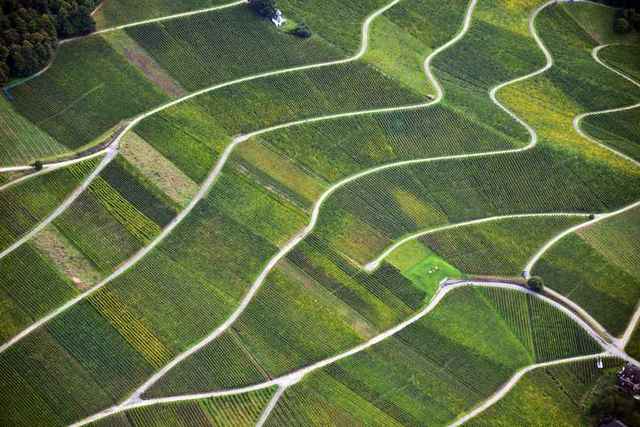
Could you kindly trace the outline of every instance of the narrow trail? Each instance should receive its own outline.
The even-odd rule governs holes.
[[[586,332],[602,347],[604,351],[595,355],[582,356],[562,359],[537,365],[545,365],[567,363],[577,360],[599,357],[617,357],[638,364],[638,363],[605,341],[579,317],[563,306],[545,296],[532,292],[521,286],[499,282],[443,281],[438,291],[426,307],[408,319],[363,343],[337,355],[324,359],[280,377],[261,383],[238,388],[199,393],[131,401],[116,405],[73,424],[72,427],[79,427],[128,410],[161,404],[165,404],[241,394],[264,389],[276,386],[280,389],[285,389],[301,381],[306,375],[366,350],[412,325],[433,311],[448,294],[462,288],[473,287],[511,290],[533,296],[552,306],[571,318],[580,327]]]
[[[361,177],[387,169],[414,164],[446,160],[493,156],[529,150],[536,146],[538,139],[536,131],[497,99],[496,93],[504,87],[533,77],[543,73],[553,66],[553,58],[540,38],[535,28],[535,19],[540,12],[556,0],[550,0],[535,10],[529,21],[530,31],[546,58],[546,65],[539,70],[494,87],[490,92],[491,100],[510,116],[528,130],[531,136],[530,143],[525,147],[509,150],[421,159],[397,162],[370,169],[345,179],[329,188],[315,204],[310,224],[289,242],[267,265],[232,316],[211,335],[203,341],[178,357],[154,376],[122,403],[77,424],[81,425],[127,409],[154,404],[233,394],[275,386],[286,387],[300,380],[307,373],[364,350],[405,328],[433,310],[445,295],[452,290],[466,285],[458,284],[443,288],[425,309],[416,315],[386,332],[349,351],[319,362],[281,378],[259,385],[221,392],[226,394],[201,394],[159,399],[140,400],[140,396],[172,368],[216,338],[241,315],[255,295],[263,281],[276,264],[281,259],[314,229],[323,202],[340,187]],[[298,121],[265,129],[237,137],[225,150],[192,202],[155,240],[100,284],[61,307],[46,317],[35,323],[8,342],[0,347],[0,353],[55,317],[96,291],[135,264],[163,240],[191,211],[206,194],[215,181],[234,148],[239,144],[257,135],[283,128],[322,120],[414,108],[423,108],[439,103],[444,95],[443,90],[431,70],[431,61],[435,56],[461,39],[468,30],[477,0],[471,0],[461,32],[446,44],[435,50],[425,61],[425,71],[439,94],[433,102],[407,107],[398,107],[332,115]],[[342,64],[360,59],[367,51],[369,26],[373,20],[401,0],[394,0],[386,6],[370,15],[363,25],[361,49],[355,56],[342,60],[290,68],[242,78],[204,89],[163,105],[139,116],[130,123],[117,141],[143,119],[161,111],[205,93],[235,84],[285,73]],[[601,336],[574,314],[580,325],[597,336]],[[620,353],[618,347],[602,345],[611,353]],[[514,285],[494,284],[500,287],[514,287]],[[476,286],[492,286],[486,283]],[[566,312],[573,314],[565,308]]]
[[[280,386],[262,413],[260,418],[256,424],[256,427],[261,427],[265,424],[271,413],[275,408],[280,399],[288,388],[288,386]]]
[[[0,253],[0,260],[4,258],[11,253],[27,242],[38,233],[62,214],[84,192],[98,175],[107,167],[117,154],[117,145],[109,150],[100,163],[89,176],[87,176],[79,186],[66,198],[64,202],[60,205],[35,227],[7,248]]]
[[[530,277],[533,270],[542,257],[553,247],[566,237],[578,231],[629,211],[640,207],[640,201],[637,201],[613,212],[594,215],[594,219],[563,231],[547,242],[528,262],[523,273],[526,278]],[[597,145],[630,162],[636,166],[640,167],[640,162],[626,155],[588,135],[581,127],[582,121],[588,117],[626,111],[640,107],[640,102],[632,105],[593,112],[583,113],[575,117],[573,121],[573,127],[578,134],[592,143]],[[610,335],[606,329],[585,310],[563,295],[547,287],[547,291],[559,299],[590,320],[593,325]],[[613,44],[605,44],[595,47],[592,51],[592,57],[597,63],[631,83],[640,89],[640,84],[630,77],[605,63],[599,56],[601,50]],[[618,346],[624,348],[630,339],[640,319],[640,305],[639,303],[626,329],[620,338],[614,338]]]
[[[597,354],[563,359],[549,362],[535,364],[524,368],[519,371],[493,395],[474,408],[471,412],[461,417],[449,425],[449,427],[457,427],[462,425],[481,414],[501,400],[512,390],[525,375],[530,372],[537,369],[564,364],[579,362],[581,361],[615,357],[605,352]]]
[[[454,224],[449,224],[424,230],[411,234],[396,242],[383,251],[380,255],[373,260],[362,267],[363,270],[370,273],[376,270],[380,265],[384,259],[401,246],[411,241],[427,235],[458,228],[476,225],[493,222],[497,222],[512,219],[555,217],[570,217],[583,218],[587,219],[589,215],[582,213],[572,213],[558,212],[556,213],[539,213],[502,215],[467,221]]]

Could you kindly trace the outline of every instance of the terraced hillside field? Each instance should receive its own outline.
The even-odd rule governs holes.
[[[0,424],[14,426],[98,425],[103,426],[377,425],[590,426],[609,415],[629,421],[640,415],[635,399],[619,391],[617,412],[605,406],[604,390],[613,390],[618,370],[640,368],[640,238],[640,74],[638,30],[623,34],[612,30],[620,11],[598,3],[532,0],[432,0],[276,1],[288,22],[282,29],[257,14],[253,2],[214,0],[104,0],[92,14],[97,31],[59,43],[54,61],[40,73],[5,86],[0,108]],[[290,33],[301,22],[312,31],[306,39]]]

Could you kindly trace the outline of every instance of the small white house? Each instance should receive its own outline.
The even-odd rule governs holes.
[[[283,26],[286,21],[281,10],[277,9],[275,14],[271,19],[271,20],[275,26],[279,28]]]

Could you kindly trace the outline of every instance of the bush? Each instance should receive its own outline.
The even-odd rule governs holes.
[[[38,160],[34,162],[33,167],[34,167],[36,171],[41,171],[43,169],[44,165],[42,161],[40,160]]]
[[[291,31],[291,34],[295,35],[302,38],[307,38],[311,37],[312,33],[308,26],[303,23],[301,23],[296,26],[296,28]]]
[[[622,17],[615,19],[614,26],[614,32],[618,33],[619,34],[626,34],[630,32],[632,28],[629,22],[626,18]]]
[[[543,291],[544,289],[544,282],[542,278],[538,276],[533,276],[527,280],[527,287],[532,291],[539,293]]]
[[[259,15],[266,18],[271,18],[275,15],[277,7],[275,0],[250,0],[250,5],[253,10]]]

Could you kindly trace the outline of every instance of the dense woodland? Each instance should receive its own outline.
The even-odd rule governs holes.
[[[54,52],[59,39],[71,37],[92,32],[95,28],[95,23],[90,13],[100,0],[0,0],[0,85],[13,78],[29,76],[43,68],[50,60]]]

